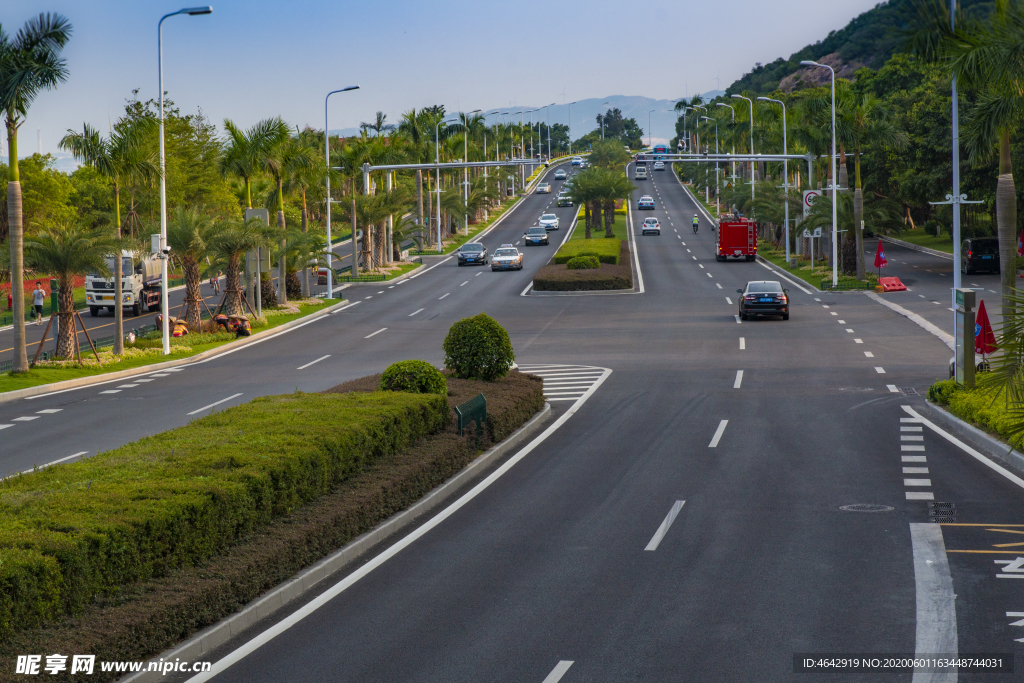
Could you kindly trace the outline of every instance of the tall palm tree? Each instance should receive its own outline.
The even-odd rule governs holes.
[[[319,149],[313,149],[308,143],[306,137],[301,134],[295,138],[295,144],[306,146],[312,152],[309,164],[289,166],[283,186],[284,193],[290,195],[299,194],[301,201],[301,233],[308,233],[309,213],[307,202],[307,192],[316,191],[322,187],[324,178],[330,170],[326,167],[326,163],[319,153]],[[302,297],[309,297],[309,268],[304,266],[300,279]]]
[[[244,313],[242,302],[243,293],[240,284],[240,273],[241,261],[246,252],[262,247],[269,247],[273,241],[271,229],[258,219],[252,219],[248,221],[234,220],[221,221],[212,228],[213,235],[208,242],[210,253],[214,257],[213,268],[225,272],[227,298],[226,302],[228,315],[240,315]]]
[[[282,304],[287,302],[285,282],[287,265],[284,240],[287,229],[284,212],[284,178],[293,173],[295,169],[313,166],[316,162],[316,156],[311,149],[294,141],[290,134],[290,128],[278,116],[274,121],[267,145],[259,150],[257,159],[260,167],[273,178],[275,186],[275,196],[277,208],[277,221],[281,241],[279,255],[280,295],[279,300]]]
[[[66,18],[58,14],[44,13],[26,22],[12,40],[0,26],[0,110],[4,114],[8,140],[8,174],[7,199],[15,339],[13,372],[28,372],[24,315],[24,257],[23,250],[24,232],[22,196],[18,163],[17,134],[35,98],[41,91],[52,89],[67,79],[69,72],[61,53],[70,38],[72,27]]]
[[[387,115],[380,111],[376,111],[374,122],[360,122],[360,128],[364,130],[371,129],[375,131],[377,137],[381,136],[383,133],[395,130],[396,126],[393,124],[386,123]]]
[[[252,192],[254,180],[263,170],[261,161],[266,154],[267,149],[272,146],[280,139],[283,122],[278,118],[270,118],[260,121],[248,130],[243,131],[229,119],[225,119],[224,126],[228,134],[226,151],[219,163],[222,175],[239,177],[243,182],[245,195],[244,202],[246,208],[252,208]],[[285,125],[284,132],[285,138],[290,133]]]
[[[160,176],[158,161],[151,147],[146,144],[150,135],[157,131],[157,120],[151,117],[146,117],[131,121],[120,120],[107,139],[102,138],[98,132],[85,122],[81,134],[69,129],[59,144],[60,148],[71,152],[77,160],[94,167],[100,175],[108,179],[112,186],[115,208],[115,232],[118,239],[122,236],[121,227],[120,193],[124,184],[129,182],[146,183]],[[115,329],[113,353],[118,356],[123,353],[123,306],[114,305]],[[122,258],[114,258],[115,302],[122,302]]]
[[[201,288],[202,268],[210,252],[210,243],[214,236],[214,223],[204,213],[201,207],[187,206],[178,206],[172,211],[167,223],[167,240],[174,256],[181,265],[184,275],[186,291],[186,319],[191,330],[199,330],[201,315],[199,306],[202,299]]]
[[[75,277],[89,270],[110,276],[107,258],[118,243],[107,228],[86,228],[73,224],[59,224],[45,229],[25,242],[25,261],[35,269],[52,274],[58,281],[58,318],[57,357],[68,358],[74,356],[77,328],[74,318],[75,309],[73,291]]]

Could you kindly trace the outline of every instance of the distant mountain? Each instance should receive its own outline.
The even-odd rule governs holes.
[[[72,155],[62,152],[51,153],[54,159],[54,168],[59,171],[66,173],[71,173],[78,169],[81,165]],[[0,156],[0,164],[8,165],[8,156]],[[18,155],[20,160],[32,155]]]
[[[645,143],[649,134],[648,127],[653,128],[653,141],[667,143],[675,134],[675,125],[676,117],[673,108],[677,99],[656,99],[640,96],[613,95],[604,97],[579,100],[571,107],[571,133],[574,140],[599,127],[596,116],[612,108],[619,108],[625,118],[634,118],[644,132]],[[561,104],[550,107],[550,123],[568,123],[569,106]],[[331,129],[331,136],[350,136],[359,134],[359,128]],[[712,91],[701,95],[707,99],[722,95],[722,91]],[[512,111],[536,109],[535,105],[513,107]],[[488,119],[488,123],[493,125],[495,118],[493,114]],[[528,113],[523,120],[529,121]],[[535,123],[540,114],[535,114]],[[500,111],[508,111],[507,106]],[[492,107],[483,111],[492,111]]]
[[[901,48],[904,39],[899,33],[913,7],[913,0],[889,0],[879,4],[850,21],[846,27],[829,33],[825,39],[803,48],[786,59],[780,58],[767,64],[757,63],[754,69],[730,85],[725,92],[729,94],[752,91],[760,95],[766,95],[780,88],[787,91],[803,87],[821,85],[830,81],[828,70],[800,67],[799,62],[803,60],[817,61],[834,67],[837,77],[850,78],[856,70],[865,66],[877,69]],[[993,0],[960,0],[960,8],[969,15],[986,16],[994,6]]]

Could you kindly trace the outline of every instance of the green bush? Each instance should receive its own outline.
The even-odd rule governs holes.
[[[402,451],[421,438],[443,430],[450,420],[447,398],[432,394],[376,392],[365,394],[293,394],[263,397],[87,459],[0,481],[0,642],[15,629],[31,628],[60,617],[81,612],[99,594],[207,560],[244,536],[323,494],[383,456]]]
[[[617,238],[602,238],[597,238],[577,240],[571,240],[565,243],[556,253],[553,260],[554,264],[565,264],[572,258],[579,256],[596,256],[601,263],[613,265],[619,264],[622,251],[622,241]],[[579,225],[576,229],[580,231]]]
[[[566,263],[566,267],[571,270],[578,270],[597,269],[601,266],[597,256],[589,255],[583,255],[581,256],[573,257]]]
[[[940,381],[929,387],[927,396],[929,401],[939,404],[944,405],[948,404],[951,396],[964,388],[954,380]]]
[[[429,393],[447,396],[447,383],[444,375],[428,362],[420,360],[407,360],[391,364],[383,373],[380,384],[380,389],[387,391],[400,391],[414,393]]]
[[[476,316],[460,320],[451,327],[443,343],[446,367],[454,372],[455,376],[462,379],[479,379],[493,381],[506,375],[514,362],[515,356],[508,333],[499,323],[482,312]]]

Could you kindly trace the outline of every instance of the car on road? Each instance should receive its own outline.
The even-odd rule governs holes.
[[[1000,266],[998,248],[998,238],[992,237],[981,237],[979,238],[970,238],[963,241],[961,247],[961,270],[963,274],[971,274],[983,272],[1000,273]]]
[[[488,263],[486,247],[480,243],[470,242],[461,246],[458,251],[458,266],[469,265],[485,265]]]
[[[653,234],[660,235],[660,221],[655,217],[646,217],[641,227],[642,229],[642,235]]]
[[[554,180],[565,180],[567,176],[565,169],[557,169],[554,174]]]
[[[547,230],[559,230],[559,220],[556,214],[548,213],[541,216],[538,222],[539,226],[543,227]]]
[[[523,254],[511,244],[502,244],[495,252],[491,262],[491,267],[492,271],[501,270],[521,270],[523,266]]]
[[[743,320],[747,320],[753,316],[766,315],[781,316],[783,320],[789,320],[789,311],[788,290],[783,288],[778,281],[751,281],[747,283],[746,288],[736,290],[740,295],[738,306],[739,317]]]
[[[582,162],[582,157],[578,156],[574,156],[571,161],[571,165],[574,166],[579,166]]]
[[[656,161],[654,164],[653,169],[655,171],[664,171],[665,167],[665,166],[664,162],[660,161]]]
[[[537,194],[545,194],[551,192],[551,188],[550,184],[545,182],[546,183],[541,183],[537,186],[536,191]]]
[[[639,166],[639,165],[635,167],[634,176],[634,180],[647,180],[647,171],[646,166]]]
[[[590,166],[589,162],[585,160],[581,160],[579,167],[581,169],[585,169],[589,167]]]
[[[570,195],[566,193],[560,193],[557,198],[557,203],[555,204],[559,207],[573,207],[573,202]]]
[[[524,235],[523,237],[525,246],[536,245],[549,245],[548,230],[540,225],[530,227]]]
[[[644,195],[638,200],[638,204],[637,206],[638,210],[648,209],[651,210],[655,209],[655,203],[652,197],[648,195]]]

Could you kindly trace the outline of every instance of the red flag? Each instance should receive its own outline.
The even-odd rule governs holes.
[[[887,266],[887,260],[885,256],[881,239],[879,239],[875,257],[874,266],[876,269],[882,267]]]
[[[990,354],[997,350],[996,342],[992,327],[991,327],[983,299],[979,305],[976,318],[975,331],[975,353]]]

